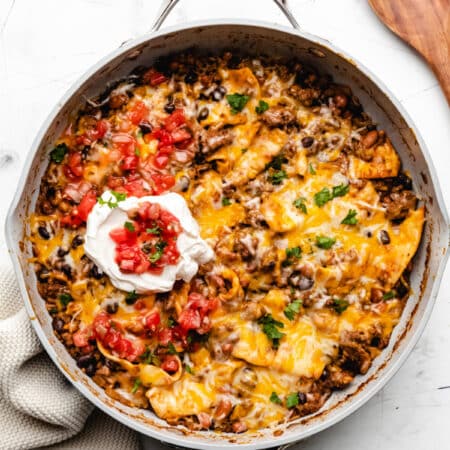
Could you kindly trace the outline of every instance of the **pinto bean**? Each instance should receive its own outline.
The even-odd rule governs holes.
[[[240,421],[235,421],[237,422],[233,422],[232,427],[232,431],[236,433],[242,433],[246,431],[247,431],[248,427],[247,426],[244,422]]]
[[[115,94],[111,94],[108,104],[109,104],[110,108],[115,109],[121,108],[121,107],[127,103],[129,99],[128,97],[129,96],[124,93],[119,93]]]
[[[230,413],[232,409],[232,404],[230,400],[226,399],[222,399],[219,403],[214,414],[214,417],[216,421],[221,421],[225,419]]]
[[[341,109],[345,109],[348,103],[348,98],[346,95],[342,94],[338,94],[333,97],[333,99],[334,103],[337,108]]]
[[[378,139],[378,131],[374,130],[373,130],[369,132],[362,138],[361,142],[364,148],[368,149],[372,147],[377,143]]]
[[[370,298],[372,303],[378,303],[382,301],[383,300],[383,296],[384,294],[382,290],[377,288],[372,288],[371,290],[371,294]]]

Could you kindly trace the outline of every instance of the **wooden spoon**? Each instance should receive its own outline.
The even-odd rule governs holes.
[[[450,105],[450,0],[368,0],[372,8],[384,24],[393,32],[417,50],[426,60],[437,77]]]

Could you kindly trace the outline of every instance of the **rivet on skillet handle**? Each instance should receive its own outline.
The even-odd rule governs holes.
[[[175,6],[180,0],[163,0],[157,18],[154,23],[152,27],[152,31],[157,31],[161,26],[167,17]],[[287,4],[287,0],[273,0],[277,5],[289,21],[294,28],[299,30],[300,26],[293,15]]]

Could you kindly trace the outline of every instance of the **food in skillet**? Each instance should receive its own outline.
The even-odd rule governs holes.
[[[83,112],[70,124],[53,149],[30,227],[39,290],[53,318],[53,328],[81,369],[114,398],[130,406],[150,409],[171,424],[182,424],[191,429],[214,429],[239,433],[273,425],[318,411],[333,391],[347,387],[357,374],[365,374],[376,356],[386,346],[409,295],[408,276],[411,260],[420,242],[425,210],[419,206],[410,181],[387,135],[370,120],[348,88],[298,63],[283,65],[256,59],[237,59],[226,53],[222,58],[182,55],[147,70],[140,70],[108,90],[107,94],[88,102]]]

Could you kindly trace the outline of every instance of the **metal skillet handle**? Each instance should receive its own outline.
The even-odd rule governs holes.
[[[180,0],[163,0],[157,18],[154,23],[151,29],[153,31],[157,31],[161,26],[167,17],[175,6]],[[273,0],[280,9],[291,24],[295,29],[300,29],[299,25],[292,13],[287,4],[287,0]]]

